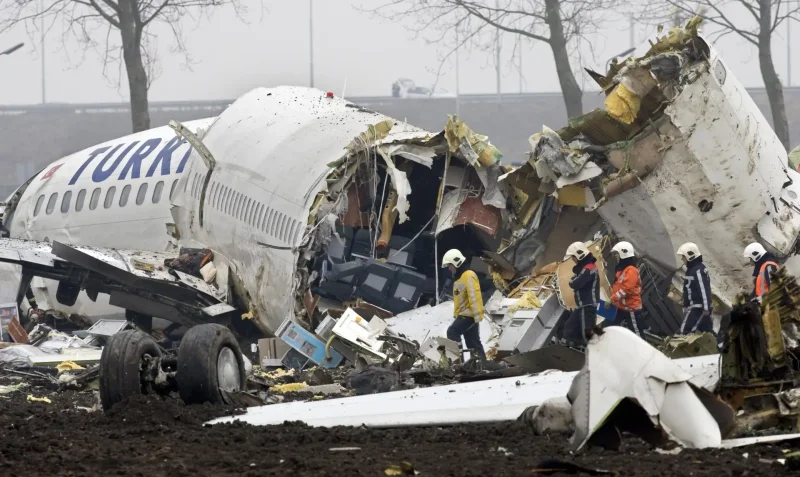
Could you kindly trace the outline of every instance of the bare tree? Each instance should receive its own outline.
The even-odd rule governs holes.
[[[152,82],[159,74],[158,52],[152,27],[156,24],[164,24],[176,42],[175,51],[183,56],[187,62],[191,62],[182,31],[182,22],[196,14],[201,16],[209,13],[213,8],[230,4],[238,15],[244,11],[238,0],[0,0],[0,32],[19,25],[25,25],[30,31],[36,29],[40,19],[47,22],[50,30],[59,20],[63,24],[62,43],[66,46],[69,40],[74,39],[83,47],[83,59],[88,50],[96,50],[103,59],[103,73],[108,75],[110,65],[124,65],[128,81],[133,131],[138,132],[150,128],[148,92]],[[120,33],[118,39],[113,35],[114,29]]]
[[[790,150],[790,138],[782,85],[772,57],[772,38],[778,27],[785,21],[797,20],[800,7],[797,1],[783,0],[660,0],[656,2],[648,1],[644,18],[689,18],[695,15],[701,16],[706,24],[716,28],[709,36],[715,40],[734,33],[757,48],[760,68],[772,114],[773,126],[777,136],[786,148]],[[735,13],[743,13],[735,17],[743,20],[733,20]]]
[[[491,49],[498,30],[524,36],[548,44],[553,54],[559,81],[568,116],[572,117],[582,115],[582,91],[571,64],[571,48],[573,54],[579,50],[578,45],[596,32],[603,13],[620,4],[622,0],[394,0],[386,0],[382,6],[367,10],[384,18],[395,20],[407,19],[411,21],[409,28],[416,33],[429,33],[428,42],[449,47],[445,60],[459,47]]]

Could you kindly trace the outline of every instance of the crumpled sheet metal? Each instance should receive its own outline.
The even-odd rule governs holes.
[[[576,430],[571,440],[571,448],[576,451],[584,447],[594,433],[601,428],[614,410],[625,399],[632,399],[673,439],[685,447],[694,448],[719,447],[722,441],[722,431],[717,421],[689,384],[696,379],[663,354],[625,328],[612,326],[590,340],[584,369],[578,374],[570,390],[573,404],[573,420]]]
[[[487,167],[499,163],[502,155],[498,149],[489,142],[488,137],[474,133],[466,124],[454,115],[448,115],[448,121],[445,127],[444,134],[447,141],[450,152],[453,153],[460,152],[465,159],[474,167],[482,166]]]
[[[412,193],[411,185],[405,172],[399,170],[395,165],[393,160],[381,151],[379,151],[387,167],[387,172],[394,188],[397,193],[397,202],[395,209],[398,213],[398,223],[404,223],[408,218],[408,212],[410,205],[408,201],[408,196]]]
[[[347,150],[351,152],[356,152],[360,150],[367,149],[384,139],[389,135],[393,126],[393,122],[387,119],[377,123],[368,127],[367,131],[363,132],[357,137],[347,146]]]
[[[544,125],[542,132],[534,134],[528,139],[532,149],[532,154],[531,158],[534,162],[538,176],[547,182],[554,182],[561,176],[571,177],[580,173],[591,156],[579,148],[583,143],[579,141],[574,141],[567,145],[558,133]]]
[[[383,155],[390,157],[397,155],[430,168],[433,163],[433,159],[436,154],[434,148],[412,144],[394,144],[382,145],[379,149]]]

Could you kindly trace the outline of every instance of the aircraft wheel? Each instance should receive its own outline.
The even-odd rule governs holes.
[[[137,395],[150,394],[153,390],[148,383],[147,377],[152,370],[152,366],[160,365],[161,351],[157,344],[146,334],[137,330],[126,330],[113,335],[102,350],[99,373],[99,388],[102,407],[105,411],[127,398]]]
[[[176,377],[180,395],[186,404],[199,404],[207,402],[214,404],[231,404],[232,402],[227,393],[240,391],[246,389],[246,375],[243,357],[238,343],[229,329],[219,324],[204,324],[189,329],[181,341],[178,351],[178,369]]]

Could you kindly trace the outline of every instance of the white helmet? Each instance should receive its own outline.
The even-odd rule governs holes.
[[[690,242],[682,245],[678,249],[676,254],[683,257],[687,259],[687,261],[691,261],[701,256],[700,251],[696,244]]]
[[[623,259],[634,257],[635,253],[633,246],[629,242],[623,241],[616,244],[610,251],[618,253],[620,258]]]
[[[591,253],[590,252],[583,242],[573,242],[568,248],[564,257],[564,261],[568,260],[573,257],[577,260],[581,260]]]
[[[454,265],[456,268],[460,268],[464,263],[466,259],[462,253],[457,249],[451,249],[446,252],[443,257],[442,262],[442,268],[446,268],[450,264]]]
[[[768,251],[760,244],[755,242],[748,245],[744,250],[744,258],[750,259],[754,262],[756,262],[762,258]]]

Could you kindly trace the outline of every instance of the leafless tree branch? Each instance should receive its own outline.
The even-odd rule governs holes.
[[[183,24],[193,18],[192,14],[197,14],[198,18],[209,17],[214,10],[224,6],[231,7],[240,20],[247,9],[241,0],[0,0],[0,33],[22,24],[31,35],[40,31],[39,20],[47,21],[50,29],[57,19],[62,22],[61,49],[69,56],[69,52],[65,47],[68,41],[77,41],[81,48],[79,63],[83,62],[88,51],[96,51],[102,62],[103,75],[110,81],[111,65],[124,65],[130,91],[134,131],[149,127],[147,91],[161,71],[155,32],[147,30],[156,23],[166,25],[175,45],[173,50],[183,56],[187,64],[192,63],[183,33]],[[121,86],[121,68],[116,81]]]

